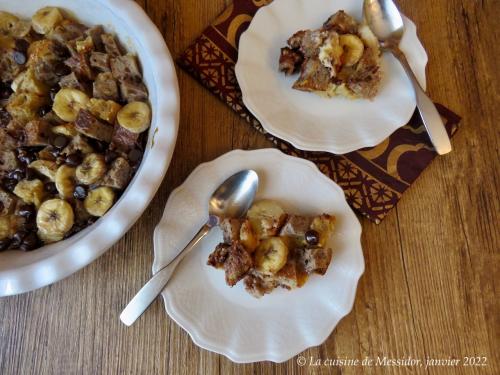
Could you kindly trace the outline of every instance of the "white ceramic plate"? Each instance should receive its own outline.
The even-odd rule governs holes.
[[[285,46],[287,39],[297,31],[303,29],[315,29],[321,26],[331,14],[343,9],[358,20],[362,19],[362,0],[274,0],[270,5],[260,8],[248,29],[241,37],[239,47],[239,57],[236,66],[236,75],[243,94],[244,105],[259,119],[265,130],[303,150],[318,151],[327,151],[337,154],[347,153],[364,147],[373,146],[381,142],[397,129],[407,123],[414,111],[416,104],[413,88],[402,67],[392,55],[384,54],[382,61],[383,78],[380,91],[374,100],[351,100],[340,97],[324,98],[317,95],[292,89],[293,83],[299,76],[286,76],[278,70],[280,48]],[[405,18],[406,31],[400,47],[405,53],[421,84],[425,87],[425,68],[427,61],[427,55],[416,34],[416,27],[409,19]]]
[[[0,253],[0,296],[17,294],[45,286],[68,276],[93,261],[121,238],[140,216],[155,194],[165,174],[171,159],[177,135],[179,112],[179,97],[177,79],[172,59],[160,33],[141,8],[131,0],[86,0],[84,7],[81,0],[51,0],[50,5],[60,7],[76,15],[79,20],[87,25],[102,24],[109,30],[115,33],[128,50],[136,52],[140,59],[143,69],[145,82],[149,90],[153,114],[146,152],[140,168],[120,199],[105,216],[89,227],[68,239],[31,252],[12,251]],[[21,1],[17,0],[2,0],[0,4],[0,9],[25,17],[31,17],[37,9],[48,5],[46,0]]]
[[[195,343],[201,347],[224,355],[236,362],[274,361],[283,362],[309,347],[321,344],[330,334],[341,318],[345,316],[352,308],[358,281],[364,270],[364,261],[360,241],[361,227],[355,215],[346,202],[342,189],[318,170],[314,164],[306,160],[287,156],[273,148],[254,151],[233,151],[198,167],[179,188],[172,193],[166,205],[163,217],[155,230],[154,239],[155,257],[153,267],[153,274],[169,261],[192,237],[208,217],[208,199],[217,186],[231,175],[243,169],[253,169],[258,173],[260,182],[257,198],[277,199],[288,212],[306,214],[331,213],[336,215],[338,224],[329,244],[335,250],[332,262],[325,276],[312,276],[302,288],[291,291],[278,289],[260,299],[250,296],[245,290],[242,281],[232,288],[225,285],[224,272],[206,265],[208,255],[223,238],[219,228],[213,230],[181,263],[173,278],[162,293],[168,315],[188,332]]]

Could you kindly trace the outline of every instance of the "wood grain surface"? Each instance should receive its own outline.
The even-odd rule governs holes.
[[[120,323],[118,316],[123,307],[151,275],[153,229],[159,220],[170,192],[183,181],[196,166],[235,148],[253,149],[271,146],[227,107],[183,72],[179,71],[182,106],[179,136],[172,164],[155,199],[134,227],[100,259],[66,279],[51,286],[26,294],[0,299],[0,374],[296,374],[300,373],[337,374],[500,374],[500,317],[498,292],[500,249],[499,156],[500,85],[498,63],[500,56],[499,39],[500,0],[398,0],[400,7],[417,25],[419,35],[429,54],[428,89],[434,99],[463,115],[462,127],[453,141],[454,153],[437,159],[405,194],[398,206],[379,226],[361,218],[363,229],[362,241],[367,269],[360,282],[353,311],[342,320],[325,343],[302,353],[307,359],[362,359],[366,357],[458,359],[463,363],[464,357],[487,357],[486,366],[424,367],[298,366],[296,357],[282,364],[262,363],[239,365],[195,346],[188,335],[167,316],[160,300],[130,329]],[[222,0],[139,0],[140,4],[161,30],[173,55],[177,56],[229,2]]]

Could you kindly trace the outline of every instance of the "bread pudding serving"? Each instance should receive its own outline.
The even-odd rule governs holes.
[[[234,286],[238,281],[243,280],[246,290],[255,297],[260,297],[278,287],[282,287],[289,290],[301,287],[307,280],[310,275],[315,273],[321,275],[325,275],[332,258],[332,249],[328,247],[327,243],[334,229],[335,217],[327,214],[315,216],[304,216],[287,214],[276,201],[262,200],[254,204],[248,212],[246,217],[241,219],[224,219],[219,225],[223,232],[223,240],[209,256],[207,264],[224,270],[226,283],[230,286]]]
[[[316,30],[303,30],[297,32],[289,38],[287,42],[288,46],[281,49],[279,64],[279,69],[287,75],[299,73],[299,77],[293,85],[294,89],[311,92],[330,97],[339,95],[349,98],[360,98],[371,99],[376,96],[379,89],[381,78],[379,43],[367,25],[361,24],[345,12],[341,10],[329,17],[322,27]]]
[[[56,242],[68,237],[93,223],[110,209],[128,185],[141,161],[151,116],[148,94],[136,56],[127,54],[116,38],[101,26],[88,27],[66,16],[61,8],[45,7],[36,12],[30,20],[21,19],[11,13],[0,12],[0,250],[12,249],[33,250],[45,244]]]

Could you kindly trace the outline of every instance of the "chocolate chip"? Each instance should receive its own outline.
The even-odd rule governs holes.
[[[109,164],[115,160],[118,156],[118,154],[116,152],[108,150],[105,154],[105,161],[108,165]]]
[[[58,159],[62,150],[54,147],[50,150],[50,152],[54,158]]]
[[[26,166],[25,173],[25,178],[28,180],[32,180],[36,178],[37,178],[37,173],[33,170],[27,167]]]
[[[0,89],[0,100],[4,100],[8,99],[13,92],[10,86],[1,86]]]
[[[31,232],[31,231],[35,232],[37,231],[36,216],[34,219],[30,221],[26,221],[23,225],[23,227],[26,231]]]
[[[71,69],[66,65],[63,63],[61,62],[57,64],[54,69],[55,74],[59,77],[65,76],[71,73]]]
[[[63,44],[59,42],[55,42],[54,46],[54,50],[55,54],[59,57],[64,58],[70,57],[70,52],[68,48]]]
[[[24,251],[29,251],[34,249],[38,247],[39,243],[39,240],[36,234],[37,233],[31,232],[25,236],[20,245],[20,249]]]
[[[21,205],[18,211],[18,214],[23,217],[28,221],[33,219],[36,215],[36,210],[34,206],[32,205],[22,204],[24,205]]]
[[[9,239],[2,239],[4,240],[0,240],[0,252],[8,249],[11,243],[11,240]]]
[[[8,111],[3,108],[0,107],[0,128],[5,128],[10,122],[12,118],[8,112]],[[2,98],[5,99],[6,99],[10,96],[7,96],[7,98]],[[0,94],[0,100],[2,99]]]
[[[45,191],[46,191],[50,194],[57,194],[57,190],[56,186],[54,182],[49,181],[44,183],[44,187]]]
[[[49,92],[49,96],[52,102],[53,101],[54,101],[56,95],[59,91],[60,90],[59,87],[55,86],[51,88]]]
[[[54,138],[53,143],[53,145],[57,148],[62,149],[66,147],[68,145],[69,141],[67,137],[63,135],[58,135]]]
[[[142,156],[142,152],[140,149],[134,148],[128,154],[128,158],[131,163],[134,164],[138,163],[141,160]]]
[[[67,156],[65,160],[65,163],[72,167],[75,167],[81,164],[83,158],[80,152],[76,152]]]
[[[308,230],[305,234],[305,239],[308,244],[314,246],[318,244],[319,242],[319,235],[317,231],[315,230]]]
[[[27,57],[25,53],[23,52],[14,50],[12,53],[13,58],[15,62],[19,65],[23,65],[26,63],[27,59]]]
[[[89,138],[88,142],[94,150],[101,153],[105,152],[108,148],[108,144],[105,142],[90,138]]]
[[[50,105],[44,105],[39,109],[38,113],[40,117],[44,117],[46,115],[50,112],[51,112],[52,108]]]
[[[73,194],[74,198],[79,200],[83,200],[85,199],[87,195],[87,191],[85,187],[85,186],[80,185],[76,185]]]
[[[22,230],[20,230],[13,235],[11,245],[12,248],[19,248],[23,240],[27,234],[27,232]]]
[[[27,52],[28,49],[30,44],[27,40],[19,38],[18,37],[15,41],[15,49],[18,51],[23,52]]]
[[[22,163],[27,165],[31,163],[37,159],[34,153],[25,149],[18,149],[18,160]]]
[[[8,178],[4,178],[2,181],[2,184],[5,189],[11,192],[12,192],[17,184],[18,181],[13,179]]]
[[[12,171],[6,176],[10,179],[17,181],[17,182],[23,179],[24,177],[24,172],[19,169],[17,169]]]

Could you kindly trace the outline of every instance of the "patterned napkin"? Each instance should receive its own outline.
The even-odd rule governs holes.
[[[312,152],[298,150],[288,143],[265,132],[260,124],[244,106],[240,90],[236,81],[234,69],[238,54],[237,48],[240,35],[246,30],[253,16],[259,8],[268,4],[271,0],[235,0],[194,42],[178,59],[178,64],[212,92],[217,95],[256,129],[263,134],[285,153],[307,159],[315,163],[321,171],[334,180],[343,188],[348,203],[356,210],[376,223],[380,222],[397,203],[404,192],[437,155],[434,151],[418,113],[415,113],[408,124],[399,129],[379,145],[342,155],[336,155],[325,152]],[[442,105],[437,104],[438,109],[444,120],[448,132],[452,137],[458,128],[460,117]]]

